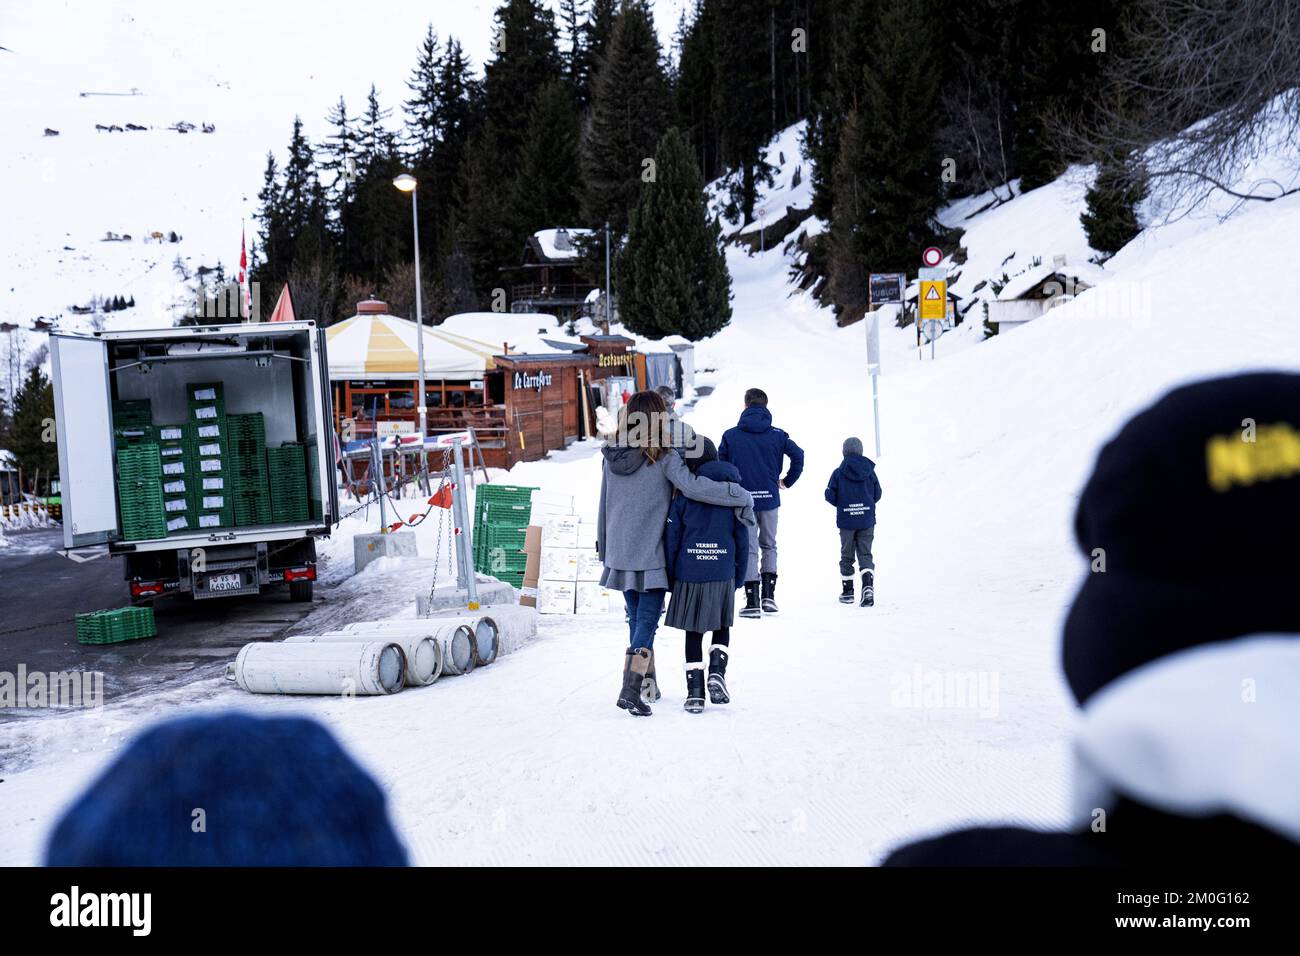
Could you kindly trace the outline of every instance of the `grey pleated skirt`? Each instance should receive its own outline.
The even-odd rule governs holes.
[[[735,591],[733,580],[704,582],[675,581],[665,623],[669,627],[702,633],[732,626],[734,615]]]
[[[668,589],[670,584],[664,568],[648,570],[628,571],[606,567],[602,573],[600,584],[609,589],[621,591],[642,591]]]

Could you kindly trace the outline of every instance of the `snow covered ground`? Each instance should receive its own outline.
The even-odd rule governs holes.
[[[1115,277],[1143,295],[1101,299],[1102,286],[1020,329],[932,362],[918,359],[911,329],[883,330],[881,501],[877,542],[878,604],[871,610],[837,604],[837,537],[821,491],[849,433],[873,444],[862,326],[839,329],[803,295],[789,295],[783,253],[728,253],[736,290],[734,324],[698,349],[699,384],[715,386],[687,415],[694,427],[715,438],[736,419],[745,387],[764,386],[775,417],[807,451],[806,476],[787,493],[781,516],[780,616],[737,623],[730,679],[735,702],[694,717],[682,712],[681,635],[664,629],[656,642],[666,695],[650,720],[633,721],[614,707],[625,635],[621,618],[543,618],[539,639],[485,671],[386,698],[344,700],[253,697],[218,679],[98,712],[16,722],[0,729],[5,782],[0,789],[0,864],[35,863],[46,830],[62,806],[147,722],[195,708],[238,707],[262,713],[307,713],[328,724],[380,779],[417,862],[449,864],[729,863],[864,864],[907,837],[974,820],[1019,819],[1050,826],[1065,820],[1071,706],[1056,664],[1059,623],[1085,565],[1072,551],[1069,530],[1075,499],[1097,449],[1124,419],[1169,387],[1193,378],[1244,369],[1300,366],[1300,342],[1281,298],[1261,278],[1285,274],[1289,243],[1300,228],[1300,197],[1245,208],[1227,222],[1150,238],[1142,254],[1129,256]],[[600,477],[596,446],[588,442],[511,472],[509,481],[572,491],[590,512]],[[1033,212],[1030,193],[995,213]],[[375,616],[410,609],[386,606],[380,588]],[[410,568],[418,584],[427,581],[427,567]]]

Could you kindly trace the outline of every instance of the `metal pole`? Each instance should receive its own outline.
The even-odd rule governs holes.
[[[378,496],[381,521],[380,529],[382,534],[386,531],[388,524],[386,517],[385,490],[383,476],[383,460],[378,435],[373,435],[371,441],[372,474],[371,491]]]
[[[605,245],[605,294],[604,329],[605,335],[609,334],[612,313],[610,255],[610,225],[607,220],[604,225]]]
[[[419,236],[418,227],[417,187],[411,189],[414,243],[414,255],[416,295],[417,349],[418,373],[418,389],[417,406],[420,449],[419,477],[423,491],[428,495],[427,464],[425,453],[425,438],[427,434],[427,403],[424,354],[424,336],[422,314],[422,287],[420,271]]]
[[[458,563],[457,576],[458,587],[467,590],[469,603],[473,608],[478,606],[478,593],[475,570],[473,566],[472,536],[468,509],[465,497],[465,472],[464,468],[462,439],[458,437],[453,440],[454,477],[455,485],[453,495],[454,517],[460,532],[457,536]]]
[[[879,409],[878,384],[878,372],[872,372],[871,376],[875,435],[875,449],[877,460],[881,455],[880,418]]]

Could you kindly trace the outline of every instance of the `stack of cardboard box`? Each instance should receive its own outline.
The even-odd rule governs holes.
[[[538,609],[543,614],[605,614],[609,612],[611,592],[599,584],[603,567],[596,553],[596,524],[573,513],[572,496],[557,495],[539,490],[532,495],[532,524],[527,528],[524,551],[527,557],[521,603]]]

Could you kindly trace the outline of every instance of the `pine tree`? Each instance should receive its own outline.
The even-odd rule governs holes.
[[[586,106],[588,92],[585,47],[585,39],[583,27],[583,10],[586,0],[559,0],[559,23],[562,45],[562,56],[565,79],[569,84],[576,102],[581,106]]]
[[[485,66],[486,115],[495,127],[497,144],[501,151],[500,160],[503,182],[513,181],[519,152],[528,124],[530,113],[538,91],[549,82],[563,77],[554,14],[539,0],[506,0],[495,12],[496,28],[493,43],[498,55]]]
[[[625,232],[630,212],[637,201],[646,160],[653,156],[667,123],[667,86],[658,39],[647,0],[626,0],[615,22],[607,51],[594,83],[590,123],[582,147],[582,172],[584,180],[583,213],[589,223],[609,222],[616,233]]]
[[[413,96],[404,102],[407,142],[413,164],[418,167],[426,166],[432,159],[438,144],[437,122],[439,109],[438,96],[440,59],[439,54],[439,39],[429,23],[416,63],[407,82]]]
[[[725,164],[740,173],[732,196],[746,223],[752,221],[759,183],[769,175],[760,154],[774,131],[770,120],[769,23],[767,0],[718,0],[715,28],[726,32],[714,41],[715,74],[713,107],[716,113],[722,158]]]
[[[678,31],[679,49],[677,75],[674,87],[674,109],[677,125],[688,138],[694,150],[705,181],[710,181],[720,174],[716,117],[713,108],[715,76],[715,56],[713,46],[715,32],[714,5],[706,0],[700,0],[696,8],[694,18]]]
[[[613,34],[614,27],[619,11],[619,0],[593,0],[583,29],[584,39],[584,71],[588,84],[593,83]]]
[[[529,233],[541,228],[572,225],[578,221],[578,144],[580,131],[573,95],[567,83],[556,79],[539,92],[521,151],[519,174],[515,183],[513,204],[525,231]]]
[[[256,216],[259,223],[259,243],[262,253],[261,262],[254,265],[254,277],[257,281],[269,283],[286,274],[288,265],[282,260],[290,254],[290,240],[285,221],[279,171],[273,153],[268,152],[263,184],[258,194],[259,206]],[[183,278],[189,278],[178,253],[177,259],[173,266]]]
[[[14,399],[8,446],[18,465],[29,478],[33,478],[38,469],[43,476],[49,476],[58,469],[57,445],[53,438],[53,424],[55,413],[53,390],[39,363],[33,363]]]
[[[435,132],[438,144],[434,152],[427,189],[422,188],[427,202],[438,218],[437,244],[432,247],[443,257],[455,243],[450,223],[457,203],[457,178],[464,158],[469,135],[480,121],[483,106],[481,85],[473,75],[473,66],[455,37],[449,37],[439,68],[436,102]]]
[[[933,218],[941,201],[941,158],[935,149],[933,125],[926,121],[936,110],[939,82],[926,59],[932,11],[927,0],[887,0],[871,45],[871,54],[864,72],[860,109],[850,118],[857,128],[842,135],[836,170],[834,225],[840,241],[831,281],[842,290],[847,282],[861,284],[868,273],[912,268],[921,250],[934,239]],[[844,243],[851,245],[853,255],[845,256]],[[836,301],[848,304],[841,295]]]
[[[456,239],[471,267],[480,302],[487,303],[494,288],[501,286],[500,267],[517,263],[521,247],[515,242],[519,231],[516,213],[510,207],[510,191],[502,186],[497,133],[493,121],[487,120],[469,136],[460,174],[458,192]]]
[[[1141,227],[1135,209],[1146,193],[1146,185],[1135,158],[1128,158],[1108,161],[1101,164],[1093,184],[1086,194],[1086,210],[1080,217],[1091,247],[1099,252],[1112,256],[1140,233]]]
[[[719,242],[720,226],[709,219],[702,181],[687,140],[673,127],[664,136],[656,152],[657,179],[645,185],[633,215],[627,241],[617,258],[615,287],[621,321],[631,331],[654,338],[678,333],[694,341],[714,334],[730,323],[730,278]]]

